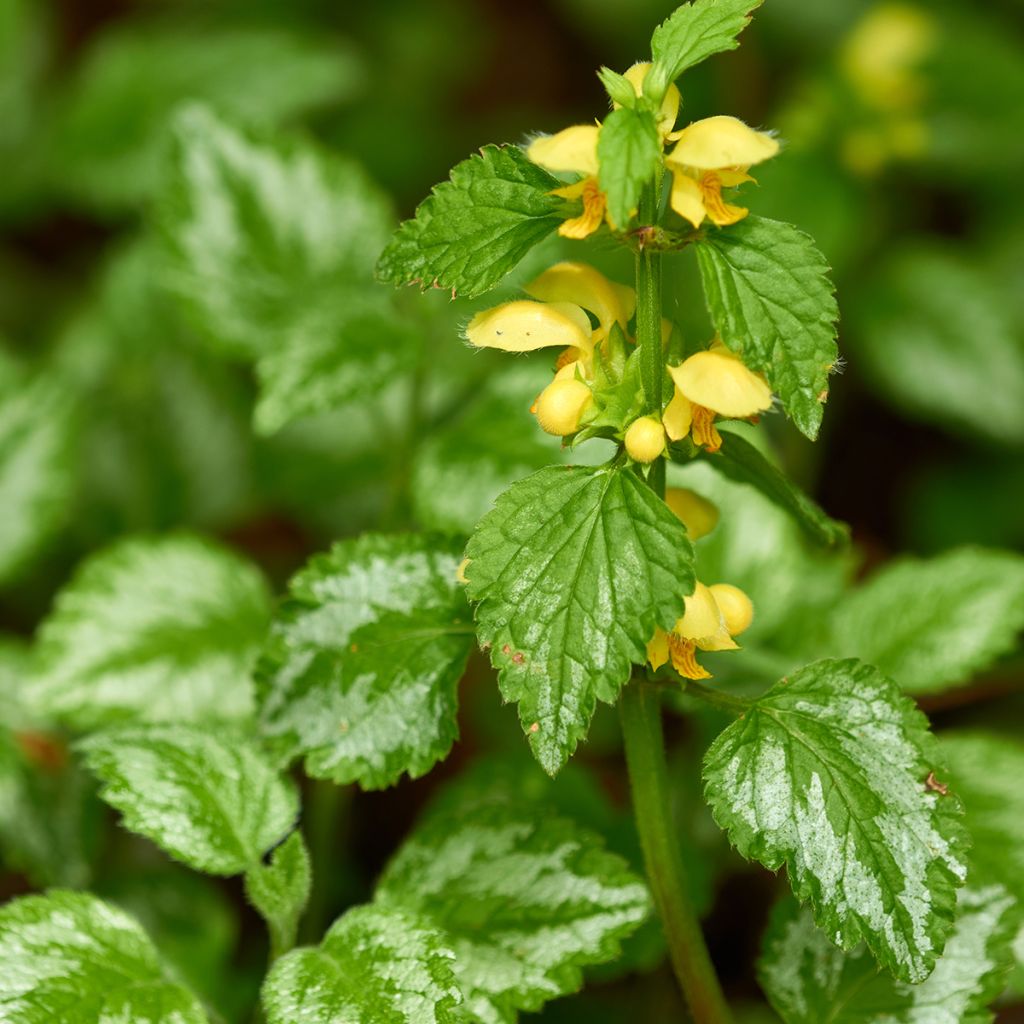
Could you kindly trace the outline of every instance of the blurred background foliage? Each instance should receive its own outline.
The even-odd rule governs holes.
[[[138,913],[167,956],[227,1020],[242,1020],[263,969],[262,927],[232,886],[192,876],[141,841],[110,827],[62,738],[22,703],[33,629],[81,557],[124,534],[185,528],[216,535],[255,558],[278,588],[309,554],[359,530],[421,528],[465,535],[504,485],[565,454],[537,430],[527,408],[550,370],[546,360],[507,364],[467,350],[456,334],[480,302],[384,291],[369,275],[385,233],[467,154],[487,142],[513,142],[600,114],[606,104],[594,70],[603,63],[620,70],[644,56],[652,26],[674,7],[674,0],[388,0],[366,5],[314,0],[0,0],[0,846],[3,896],[46,884],[90,885]],[[822,440],[811,446],[777,416],[765,418],[766,443],[789,474],[853,530],[853,553],[822,556],[770,502],[699,465],[677,475],[721,506],[721,526],[700,545],[701,577],[729,579],[751,592],[759,614],[743,654],[713,666],[722,681],[759,687],[790,667],[867,629],[850,583],[904,552],[929,557],[965,543],[1020,550],[1024,541],[1024,8],[1018,0],[893,2],[768,0],[738,49],[687,73],[683,119],[724,112],[781,132],[786,151],[759,173],[750,208],[809,230],[832,263],[840,299],[844,375],[834,384]],[[314,139],[366,169],[365,207],[348,265],[327,264],[327,306],[360,304],[371,339],[354,380],[319,370],[331,352],[278,348],[273,322],[257,343],[218,290],[217,260],[247,258],[210,242],[211,279],[183,283],[160,236],[174,121],[183,105],[198,103],[265,139]],[[305,938],[314,939],[337,910],[361,896],[436,784],[484,753],[496,755],[526,797],[554,799],[636,861],[614,712],[602,707],[586,749],[554,784],[527,762],[514,712],[501,706],[485,663],[474,659],[463,688],[462,743],[433,777],[373,795],[307,785],[307,833],[321,869]],[[704,710],[673,725],[684,836],[713,950],[732,996],[750,1003],[749,1021],[766,1020],[750,966],[776,885],[732,856],[698,800],[698,756],[720,723]],[[632,940],[624,963],[595,973],[593,990],[542,1013],[546,1021],[675,1020],[681,1010],[654,926]],[[968,662],[947,678],[908,684],[941,728],[961,724],[1020,733],[1022,658],[1010,655],[977,677]],[[709,334],[692,259],[684,253],[669,260],[665,294],[684,337]],[[588,258],[622,282],[632,270],[620,254],[556,240],[533,252],[505,292],[558,258]],[[354,230],[336,210],[338,235]]]

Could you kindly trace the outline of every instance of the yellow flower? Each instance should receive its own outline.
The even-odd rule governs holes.
[[[530,160],[550,171],[578,173],[583,176],[578,182],[552,190],[551,194],[569,199],[582,199],[583,211],[579,216],[567,219],[559,228],[559,235],[574,239],[583,239],[595,232],[606,218],[606,199],[598,184],[597,145],[600,125],[574,125],[550,136],[541,136],[534,140],[526,151]]]
[[[684,614],[669,633],[658,628],[647,646],[648,661],[655,670],[671,659],[672,665],[680,675],[690,679],[710,678],[710,673],[696,661],[696,650],[713,651],[736,649],[738,645],[732,638],[727,618],[716,598],[715,590],[698,581],[694,592],[685,599]],[[717,584],[718,591],[726,595],[731,615],[746,602],[752,618],[752,607],[746,595],[739,588]],[[738,614],[735,619],[736,624],[744,626]]]
[[[663,142],[674,137],[672,133],[681,103],[681,96],[678,89],[674,84],[670,84],[666,91],[659,110],[657,126]],[[630,82],[637,97],[643,96],[643,84],[652,66],[650,62],[638,62],[630,67],[623,75]],[[618,108],[619,104],[615,103],[613,107]]]
[[[676,146],[666,158],[666,163],[673,176],[671,208],[698,228],[707,217],[717,226],[733,224],[747,215],[748,209],[726,204],[721,195],[722,188],[734,187],[753,179],[747,173],[748,168],[772,157],[778,152],[779,144],[771,135],[752,129],[734,117],[720,115],[694,122],[680,132]]]
[[[665,432],[660,421],[656,417],[646,416],[634,420],[627,429],[624,436],[624,441],[627,454],[635,461],[645,464],[651,463],[662,455],[665,449]]]
[[[563,376],[565,367],[541,393],[534,404],[533,410],[542,429],[547,433],[558,436],[564,436],[575,433],[579,428],[580,420],[583,413],[592,402],[594,396],[586,383],[574,377]],[[575,372],[576,364],[572,364],[571,369]]]
[[[567,261],[556,264],[524,286],[524,291],[535,299],[547,302],[565,302],[574,304],[590,312],[597,318],[599,326],[592,334],[592,345],[602,342],[616,323],[625,331],[629,320],[634,314],[637,296],[632,288],[610,281],[588,264]]]
[[[695,492],[686,488],[667,488],[665,495],[666,503],[672,511],[683,523],[691,540],[696,540],[712,531],[717,524],[719,516],[718,508],[712,503]]]
[[[749,370],[737,355],[716,340],[708,350],[694,354],[677,367],[667,367],[675,385],[675,394],[664,414],[668,417],[674,403],[681,407],[684,401],[689,408],[693,441],[710,452],[717,451],[721,445],[721,437],[714,425],[715,415],[735,419],[750,419],[771,407],[771,390],[763,377]],[[672,440],[680,439],[674,435],[686,418],[677,413],[666,427]]]
[[[543,302],[527,300],[516,300],[477,313],[466,328],[466,338],[475,347],[500,349],[505,351],[522,353],[549,347],[572,348],[579,359],[589,359],[593,348],[591,323],[585,311],[578,305],[567,302]]]
[[[752,623],[754,612],[753,605],[747,594],[739,588],[731,584],[724,583],[712,584],[709,589],[722,613],[726,627],[731,636],[741,635]]]

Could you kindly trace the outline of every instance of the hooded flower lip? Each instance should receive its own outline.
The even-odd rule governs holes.
[[[477,348],[494,348],[512,352],[528,352],[548,347],[573,348],[583,357],[589,357],[592,352],[592,330],[589,318],[581,306],[567,302],[543,302],[528,300],[516,300],[476,313],[466,330],[467,340]]]
[[[715,343],[708,350],[696,353],[688,358],[678,367],[667,368],[680,394],[692,404],[702,406],[723,417],[745,419],[766,411],[772,404],[771,390],[764,378],[748,369],[739,357],[719,343]]]
[[[598,319],[599,327],[593,334],[592,340],[595,345],[606,337],[616,322],[625,331],[628,322],[635,312],[636,296],[632,288],[610,281],[594,268],[584,263],[565,261],[556,264],[524,286],[524,291],[535,299],[546,302],[567,302],[579,306],[593,314]]]
[[[671,199],[672,208],[697,228],[708,218],[718,227],[734,223],[747,215],[748,209],[725,203],[720,191],[754,180],[747,173],[748,168],[776,155],[780,145],[770,134],[752,129],[737,118],[725,115],[718,115],[692,123],[674,136],[679,141],[666,159],[666,163],[673,176]]]

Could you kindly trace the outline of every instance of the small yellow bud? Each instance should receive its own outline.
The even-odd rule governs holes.
[[[735,636],[744,632],[752,623],[754,612],[753,605],[749,597],[739,588],[730,584],[712,584],[709,588],[722,614],[726,628],[731,636]]]
[[[684,524],[691,540],[695,540],[710,533],[716,527],[719,517],[719,510],[714,504],[693,491],[685,488],[667,488],[665,496],[665,500],[669,507]]]
[[[558,436],[563,436],[574,433],[578,429],[581,416],[593,399],[590,388],[584,382],[574,379],[556,379],[543,390],[536,403],[536,414],[541,428],[547,433]]]
[[[646,464],[650,463],[662,455],[665,449],[665,431],[660,421],[656,417],[646,416],[634,421],[626,431],[624,439],[627,453],[635,461]]]

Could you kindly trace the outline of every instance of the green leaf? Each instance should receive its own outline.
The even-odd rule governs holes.
[[[310,857],[301,832],[296,830],[280,845],[273,849],[269,863],[254,865],[246,871],[244,880],[246,897],[266,921],[270,930],[272,951],[275,955],[291,948],[294,944],[299,920],[308,901],[311,888],[311,870]]]
[[[622,107],[611,112],[603,122],[598,139],[599,183],[606,195],[609,217],[617,229],[624,229],[635,214],[643,188],[654,181],[656,176],[662,173],[662,144],[653,114],[645,109]]]
[[[881,971],[863,944],[845,954],[816,926],[809,911],[788,898],[775,910],[758,970],[761,985],[786,1024],[935,1024],[990,1024],[994,1017],[987,1007],[1002,990],[1010,962],[1010,943],[1015,930],[1014,900],[1001,885],[960,889],[956,923],[935,970],[920,984],[908,985]]]
[[[234,875],[258,865],[260,858],[292,829],[299,810],[294,787],[277,774],[254,743],[229,732],[173,723],[122,727],[92,735],[79,743],[90,769],[103,783],[100,796],[123,814],[123,826],[150,839],[175,858],[197,870],[220,875]]]
[[[0,509],[0,584],[16,577],[52,538],[69,514],[76,481],[73,399],[65,385],[53,377],[41,376],[31,377],[0,350]]]
[[[422,288],[440,287],[470,298],[489,290],[520,262],[527,252],[559,226],[562,201],[548,194],[561,182],[530,161],[519,147],[490,145],[453,167],[449,181],[439,184],[417,209],[414,218],[404,222],[381,256],[377,270],[381,279],[396,284],[418,283]]]
[[[424,527],[454,534],[469,534],[503,490],[527,474],[559,460],[560,454],[528,411],[532,401],[551,379],[550,364],[524,359],[512,362],[485,379],[463,411],[450,425],[429,435],[415,453],[411,489],[417,519]]]
[[[707,304],[715,329],[725,344],[739,354],[754,369],[764,373],[791,419],[811,440],[817,436],[828,391],[828,377],[837,360],[836,323],[838,312],[827,263],[808,235],[789,224],[750,215],[735,225],[710,231],[695,246]]]
[[[492,1024],[514,1024],[518,1010],[535,1011],[549,1000],[580,988],[583,966],[609,961],[617,955],[620,940],[636,929],[650,911],[647,889],[619,857],[604,851],[601,839],[544,807],[513,799],[485,797],[456,804],[448,802],[425,819],[387,867],[377,887],[376,903],[413,911],[437,929],[455,954],[454,969],[470,1019]]]
[[[598,699],[613,704],[634,663],[644,663],[647,643],[657,626],[669,629],[682,613],[684,596],[694,590],[693,553],[682,524],[632,471],[610,466],[594,468],[547,467],[511,487],[499,497],[492,511],[481,521],[467,548],[468,596],[477,603],[477,633],[498,672],[503,697],[519,702],[519,716],[538,762],[551,774],[557,772],[585,736]]]
[[[818,661],[777,684],[716,739],[705,756],[706,793],[716,819],[741,854],[774,870],[785,863],[795,895],[811,902],[817,924],[847,950],[863,939],[875,957],[902,981],[919,982],[929,975],[951,929],[957,888],[964,880],[966,838],[955,797],[934,792],[924,784],[930,771],[941,771],[935,741],[928,732],[926,719],[891,681],[874,668],[851,659]]]
[[[52,890],[45,895],[32,895],[16,899],[0,909],[0,1006],[0,1018],[9,1024],[108,1024],[126,1020],[134,1024],[206,1024],[207,1017],[193,995],[169,979],[150,940],[134,920],[119,909],[86,893]]]
[[[260,142],[199,106],[185,109],[177,118],[174,162],[160,202],[159,215],[166,252],[166,282],[190,311],[197,326],[219,346],[247,357],[281,350],[281,339],[296,331],[301,346],[316,343],[315,335],[340,331],[336,323],[316,319],[329,309],[344,319],[345,298],[354,292],[357,301],[372,289],[373,263],[391,229],[389,202],[356,163],[305,141]]]
[[[373,1022],[379,1024],[452,1024],[464,1019],[456,1010],[462,999],[453,975],[452,953],[439,933],[402,908],[365,905],[350,910],[334,923],[319,946],[292,951],[276,963],[263,986],[262,1001],[268,1024],[325,1024],[329,1022]]]
[[[964,255],[930,245],[903,249],[885,261],[859,306],[858,329],[852,336],[859,364],[875,386],[906,412],[949,430],[1016,445],[1024,444],[1024,344],[1013,318],[1012,290],[1001,291],[992,276]]]
[[[337,543],[328,554],[316,556],[290,583],[288,600],[281,606],[270,643],[258,669],[262,734],[284,760],[304,755],[308,774],[342,783],[357,781],[365,788],[374,789],[394,784],[403,772],[418,778],[448,753],[457,735],[457,686],[473,643],[470,616],[456,576],[458,556],[451,546],[412,536],[365,535],[358,540]]]
[[[874,664],[912,694],[935,693],[968,681],[1013,649],[1024,626],[1024,557],[1012,553],[965,546],[926,560],[906,558],[889,564],[859,588],[849,593],[832,613],[825,645],[830,652],[854,656]]]
[[[197,536],[172,535],[161,538],[127,538],[91,556],[59,594],[38,635],[38,677],[31,695],[44,710],[83,730],[126,719],[157,720],[179,719],[196,720],[245,718],[253,712],[249,673],[269,621],[269,595],[260,571],[237,555]]]
[[[777,505],[787,511],[807,535],[818,544],[827,547],[845,545],[849,540],[849,528],[844,524],[829,517],[820,506],[801,491],[748,440],[726,427],[721,431],[722,445],[718,453],[712,455],[702,452],[709,464],[732,480],[753,486]]]
[[[111,214],[139,204],[158,187],[167,149],[169,123],[176,108],[185,101],[207,100],[225,115],[266,126],[282,123],[312,108],[349,97],[364,77],[354,50],[341,41],[265,28],[218,28],[205,24],[193,31],[167,20],[144,26],[128,25],[103,32],[68,85],[57,123],[53,165],[63,189],[86,204]]]
[[[652,54],[655,60],[665,67],[667,80],[672,81],[688,68],[717,53],[735,49],[738,45],[737,37],[750,22],[750,13],[761,4],[764,0],[696,0],[679,6],[653,33],[651,42]]]

